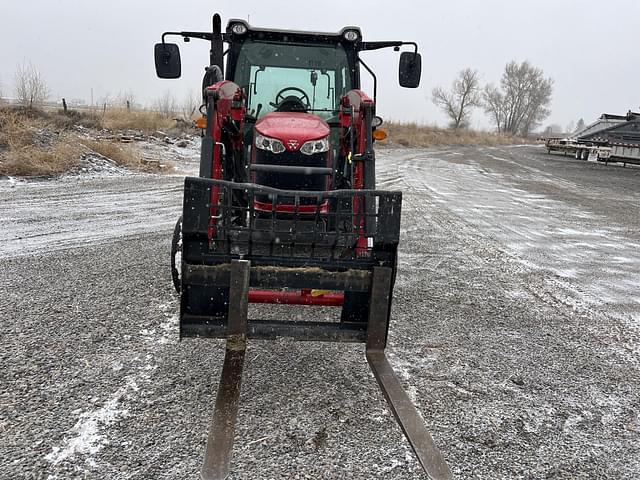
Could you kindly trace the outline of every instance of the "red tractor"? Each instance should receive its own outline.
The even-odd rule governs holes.
[[[219,15],[215,14],[211,32],[165,32],[155,48],[156,71],[160,78],[179,78],[181,71],[179,46],[164,41],[169,34],[211,42],[210,61],[203,80],[203,131],[199,178],[185,178],[183,214],[176,227],[172,252],[172,270],[175,286],[181,296],[180,329],[181,337],[227,338],[227,349],[201,476],[206,479],[222,479],[228,476],[239,396],[246,340],[287,337],[299,340],[366,343],[366,357],[392,409],[426,472],[433,478],[450,478],[450,473],[417,412],[400,385],[384,353],[386,344],[400,230],[401,193],[376,190],[374,142],[386,136],[378,128],[383,121],[375,115],[376,76],[358,55],[362,51],[409,45],[413,50],[400,53],[399,84],[414,89],[419,83],[422,62],[415,43],[401,41],[365,42],[358,27],[346,27],[337,33],[317,33],[256,28],[241,20],[230,20],[224,33]],[[341,309],[340,318],[333,322],[247,319],[247,308],[249,303],[329,306]],[[360,90],[362,66],[374,80],[374,99]]]

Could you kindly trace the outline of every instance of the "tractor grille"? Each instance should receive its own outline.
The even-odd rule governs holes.
[[[306,191],[324,191],[329,187],[331,176],[324,174],[317,174],[293,172],[283,172],[264,170],[252,171],[252,183],[283,190]],[[286,151],[279,154],[275,154],[256,148],[255,155],[255,165],[265,167],[271,165],[282,167],[328,168],[328,153],[319,153],[311,155],[304,155],[299,152]],[[280,197],[281,203],[293,204],[292,198]],[[304,197],[300,199],[303,205],[308,201],[313,203],[314,199]],[[269,201],[259,195],[257,200],[262,202]]]

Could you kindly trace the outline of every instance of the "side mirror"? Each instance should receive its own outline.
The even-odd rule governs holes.
[[[408,88],[416,88],[420,85],[421,71],[421,57],[419,53],[409,52],[402,52],[400,56],[399,67],[399,82],[400,86]]]
[[[156,73],[159,78],[170,79],[180,78],[181,74],[181,62],[179,48],[177,44],[167,43],[159,43],[155,45],[154,52]]]

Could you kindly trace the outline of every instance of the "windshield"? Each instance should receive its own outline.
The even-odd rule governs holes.
[[[328,119],[336,114],[340,98],[350,89],[351,81],[346,52],[340,44],[299,44],[267,42],[248,40],[243,44],[238,57],[234,80],[245,91],[248,101],[248,113],[260,117],[275,110],[277,104],[288,97],[295,97],[301,100],[309,112]]]

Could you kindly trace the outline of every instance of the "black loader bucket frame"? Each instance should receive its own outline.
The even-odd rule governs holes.
[[[186,178],[184,198],[181,315],[181,336],[226,338],[226,352],[201,474],[205,480],[226,479],[229,473],[247,340],[287,337],[299,340],[365,343],[367,361],[390,407],[428,477],[434,479],[452,478],[448,467],[427,430],[422,419],[398,380],[385,354],[400,228],[401,193],[376,190],[337,190],[324,192],[284,191],[258,185],[197,178]],[[248,319],[248,304],[255,289],[279,290],[284,288],[299,288],[343,292],[342,314],[339,322],[283,321]],[[295,206],[293,211],[283,212],[277,208],[282,203]]]

